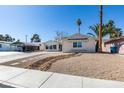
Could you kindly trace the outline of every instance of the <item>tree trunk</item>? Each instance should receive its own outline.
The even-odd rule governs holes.
[[[78,28],[78,32],[80,35],[80,25]]]
[[[99,35],[99,52],[102,52],[102,5],[100,5],[100,22]]]

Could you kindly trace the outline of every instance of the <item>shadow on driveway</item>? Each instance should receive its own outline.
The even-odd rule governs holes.
[[[0,83],[0,88],[16,88],[11,86],[5,85]]]

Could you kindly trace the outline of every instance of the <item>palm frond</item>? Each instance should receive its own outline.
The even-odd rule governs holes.
[[[95,35],[91,33],[86,33],[89,35],[95,38],[96,36]]]

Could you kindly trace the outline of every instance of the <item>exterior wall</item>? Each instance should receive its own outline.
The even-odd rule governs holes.
[[[17,50],[17,46],[13,46],[8,43],[0,43],[2,46],[0,49],[0,51],[13,51]]]
[[[45,48],[44,44],[40,44],[39,46],[39,50],[43,51]]]
[[[16,46],[10,45],[10,51],[16,51],[21,50]]]
[[[88,40],[64,40],[62,44],[62,51],[65,52],[95,52],[96,41],[93,39],[89,38]],[[82,47],[80,48],[73,48],[73,42],[77,42],[75,41],[81,41],[82,43]]]
[[[10,44],[8,44],[0,43],[1,44],[0,51],[9,51],[10,49]]]
[[[109,52],[110,54],[111,50],[110,52],[110,47],[111,45],[110,44],[104,45],[104,43],[102,43],[102,51],[105,52]]]
[[[35,43],[31,43],[31,45],[39,47],[39,50],[42,51],[44,50],[44,46],[43,43],[39,42]]]
[[[122,42],[118,47],[118,53],[120,54],[124,54],[124,42]]]

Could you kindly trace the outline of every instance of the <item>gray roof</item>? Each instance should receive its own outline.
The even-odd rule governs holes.
[[[74,34],[70,36],[65,38],[65,39],[72,40],[84,40],[89,38],[89,36],[81,34]]]

